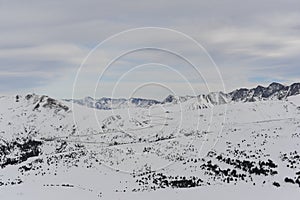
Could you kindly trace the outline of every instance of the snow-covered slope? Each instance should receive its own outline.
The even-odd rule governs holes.
[[[288,97],[288,101],[292,102],[293,103],[298,106],[300,106],[300,95],[296,95],[298,96],[292,96]]]
[[[163,104],[154,104],[146,106],[127,106],[119,109],[101,110],[57,100],[49,97],[32,94],[21,96],[0,97],[0,199],[142,199],[197,199],[201,196],[212,199],[224,198],[229,199],[262,199],[262,195],[275,199],[281,199],[288,195],[289,199],[298,199],[300,188],[300,154],[299,150],[300,138],[300,111],[293,98],[289,97],[288,100],[274,100],[251,102],[232,102],[228,104],[228,95],[219,93],[195,97],[187,97],[179,103],[167,102]]]

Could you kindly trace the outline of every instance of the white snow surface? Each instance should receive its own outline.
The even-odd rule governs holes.
[[[298,106],[300,106],[300,95],[295,95],[297,96],[292,96],[288,97],[288,101],[289,101],[293,103]]]
[[[200,98],[201,104],[195,97],[178,104],[153,105],[148,108],[131,107],[117,110],[99,110],[50,98],[51,97],[32,94],[20,96],[0,96],[0,199],[18,200],[52,199],[125,199],[136,200],[149,199],[231,199],[299,199],[300,191],[300,159],[300,100],[299,96],[288,97],[288,101],[273,100],[243,103],[228,103],[223,99],[217,99],[225,104],[215,105]],[[286,178],[291,179],[294,183],[288,182]],[[28,141],[34,142],[27,145]],[[251,163],[249,167],[246,163]]]

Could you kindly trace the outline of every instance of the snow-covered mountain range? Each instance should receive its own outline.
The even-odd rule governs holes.
[[[235,90],[235,91],[229,93],[229,95],[232,101],[249,102],[251,102],[263,100],[279,100],[286,99],[287,97],[296,95],[300,94],[300,83],[294,83],[289,86],[285,86],[279,83],[271,83],[268,87],[258,86],[256,88],[248,89],[244,88]]]
[[[117,99],[109,98],[104,97],[99,99],[95,99],[91,97],[86,97],[82,99],[73,99],[75,100],[69,99],[65,99],[65,101],[72,102],[80,105],[84,105],[91,108],[103,109],[104,110],[117,109],[126,108],[131,106],[142,107],[146,108],[156,104],[159,104],[160,102],[156,100],[137,98],[132,98],[128,99],[122,98]]]
[[[180,97],[170,96],[160,102],[154,100],[136,99],[124,100],[104,99],[98,105],[100,109],[93,109],[99,100],[87,99],[83,102],[74,104],[70,101],[58,100],[45,95],[30,94],[0,97],[0,199],[103,199],[195,199],[202,197],[213,199],[261,199],[266,197],[274,199],[298,199],[300,190],[300,102],[299,83],[288,86],[273,83],[267,87],[258,87],[251,89],[239,89],[227,94],[217,92],[206,95]],[[114,106],[109,105],[112,101]]]
[[[162,105],[171,103],[174,104],[182,103],[189,100],[197,101],[198,107],[204,108],[216,105],[226,104],[232,102],[252,102],[266,100],[282,100],[295,95],[300,94],[300,83],[295,83],[288,86],[273,82],[268,87],[259,86],[249,89],[245,88],[241,88],[228,93],[218,92],[212,92],[208,94],[203,94],[196,96],[178,96],[170,95],[161,101],[149,99],[135,98],[126,99],[124,98],[117,99],[107,98],[104,97],[99,99],[95,99],[91,97],[87,97],[82,99],[65,99],[65,101],[72,102],[80,105],[84,105],[88,107],[107,110],[114,109],[118,109],[132,107],[142,107],[147,108],[153,105],[160,104]]]

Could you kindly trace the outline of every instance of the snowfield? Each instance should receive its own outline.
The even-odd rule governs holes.
[[[288,97],[288,101],[292,102],[293,103],[298,106],[300,106],[300,95],[296,95],[298,96],[292,96]]]
[[[103,110],[72,103],[71,101],[56,100],[46,96],[30,94],[22,96],[18,95],[0,97],[0,199],[50,199],[156,199],[230,199],[299,199],[300,191],[300,95],[281,100],[271,99],[265,101],[243,102],[228,102],[223,95],[221,100],[214,96],[209,97],[215,102],[221,102],[214,105],[205,98],[188,98],[183,101],[171,101],[162,103],[147,103],[145,107],[131,105],[116,109]]]

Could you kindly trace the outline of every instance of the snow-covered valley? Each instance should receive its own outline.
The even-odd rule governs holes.
[[[22,96],[18,95],[0,97],[0,199],[141,199],[199,199],[200,197],[214,199],[263,199],[268,198],[279,199],[300,197],[300,112],[299,103],[300,95],[294,95],[284,99],[269,99],[265,101],[227,102],[214,105],[199,103],[199,98],[191,98],[184,101],[147,104],[147,107],[135,106],[127,106],[117,109],[99,109],[77,104],[70,101],[56,100],[46,96],[30,94]]]

